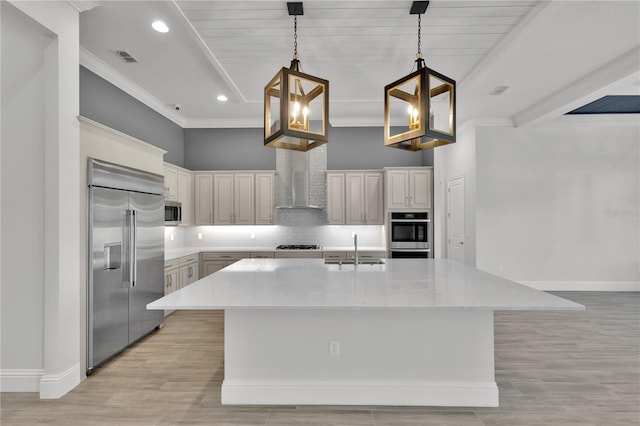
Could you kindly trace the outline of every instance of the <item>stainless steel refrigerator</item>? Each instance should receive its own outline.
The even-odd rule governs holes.
[[[146,309],[146,305],[164,295],[163,273],[164,263],[164,180],[162,176],[90,158],[88,166],[88,217],[89,221],[88,262],[88,328],[87,373],[91,372],[94,368],[161,325],[164,319],[163,311],[151,311]]]

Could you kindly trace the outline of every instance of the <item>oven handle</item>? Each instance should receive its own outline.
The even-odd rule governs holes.
[[[389,251],[394,252],[429,252],[432,250],[428,249],[405,249],[393,248],[389,248]]]
[[[431,220],[429,219],[390,219],[390,223],[397,223],[395,222],[402,223],[424,223],[431,222]]]

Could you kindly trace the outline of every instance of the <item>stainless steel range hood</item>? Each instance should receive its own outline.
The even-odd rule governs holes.
[[[326,145],[304,152],[281,149],[277,149],[276,158],[277,181],[276,208],[308,209],[326,209],[326,179],[327,157]]]

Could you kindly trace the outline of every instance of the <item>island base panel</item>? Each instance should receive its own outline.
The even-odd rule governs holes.
[[[329,309],[306,310],[300,309],[247,309],[225,311],[225,377],[222,387],[222,404],[373,405],[469,406],[498,406],[498,390],[494,375],[493,312],[468,310],[351,310]],[[330,342],[339,342],[339,355],[330,355]]]

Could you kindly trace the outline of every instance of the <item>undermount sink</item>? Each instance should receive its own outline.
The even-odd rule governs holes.
[[[355,259],[325,259],[325,264],[350,265],[355,264]],[[385,264],[384,259],[359,259],[358,264],[370,265],[374,265]]]

